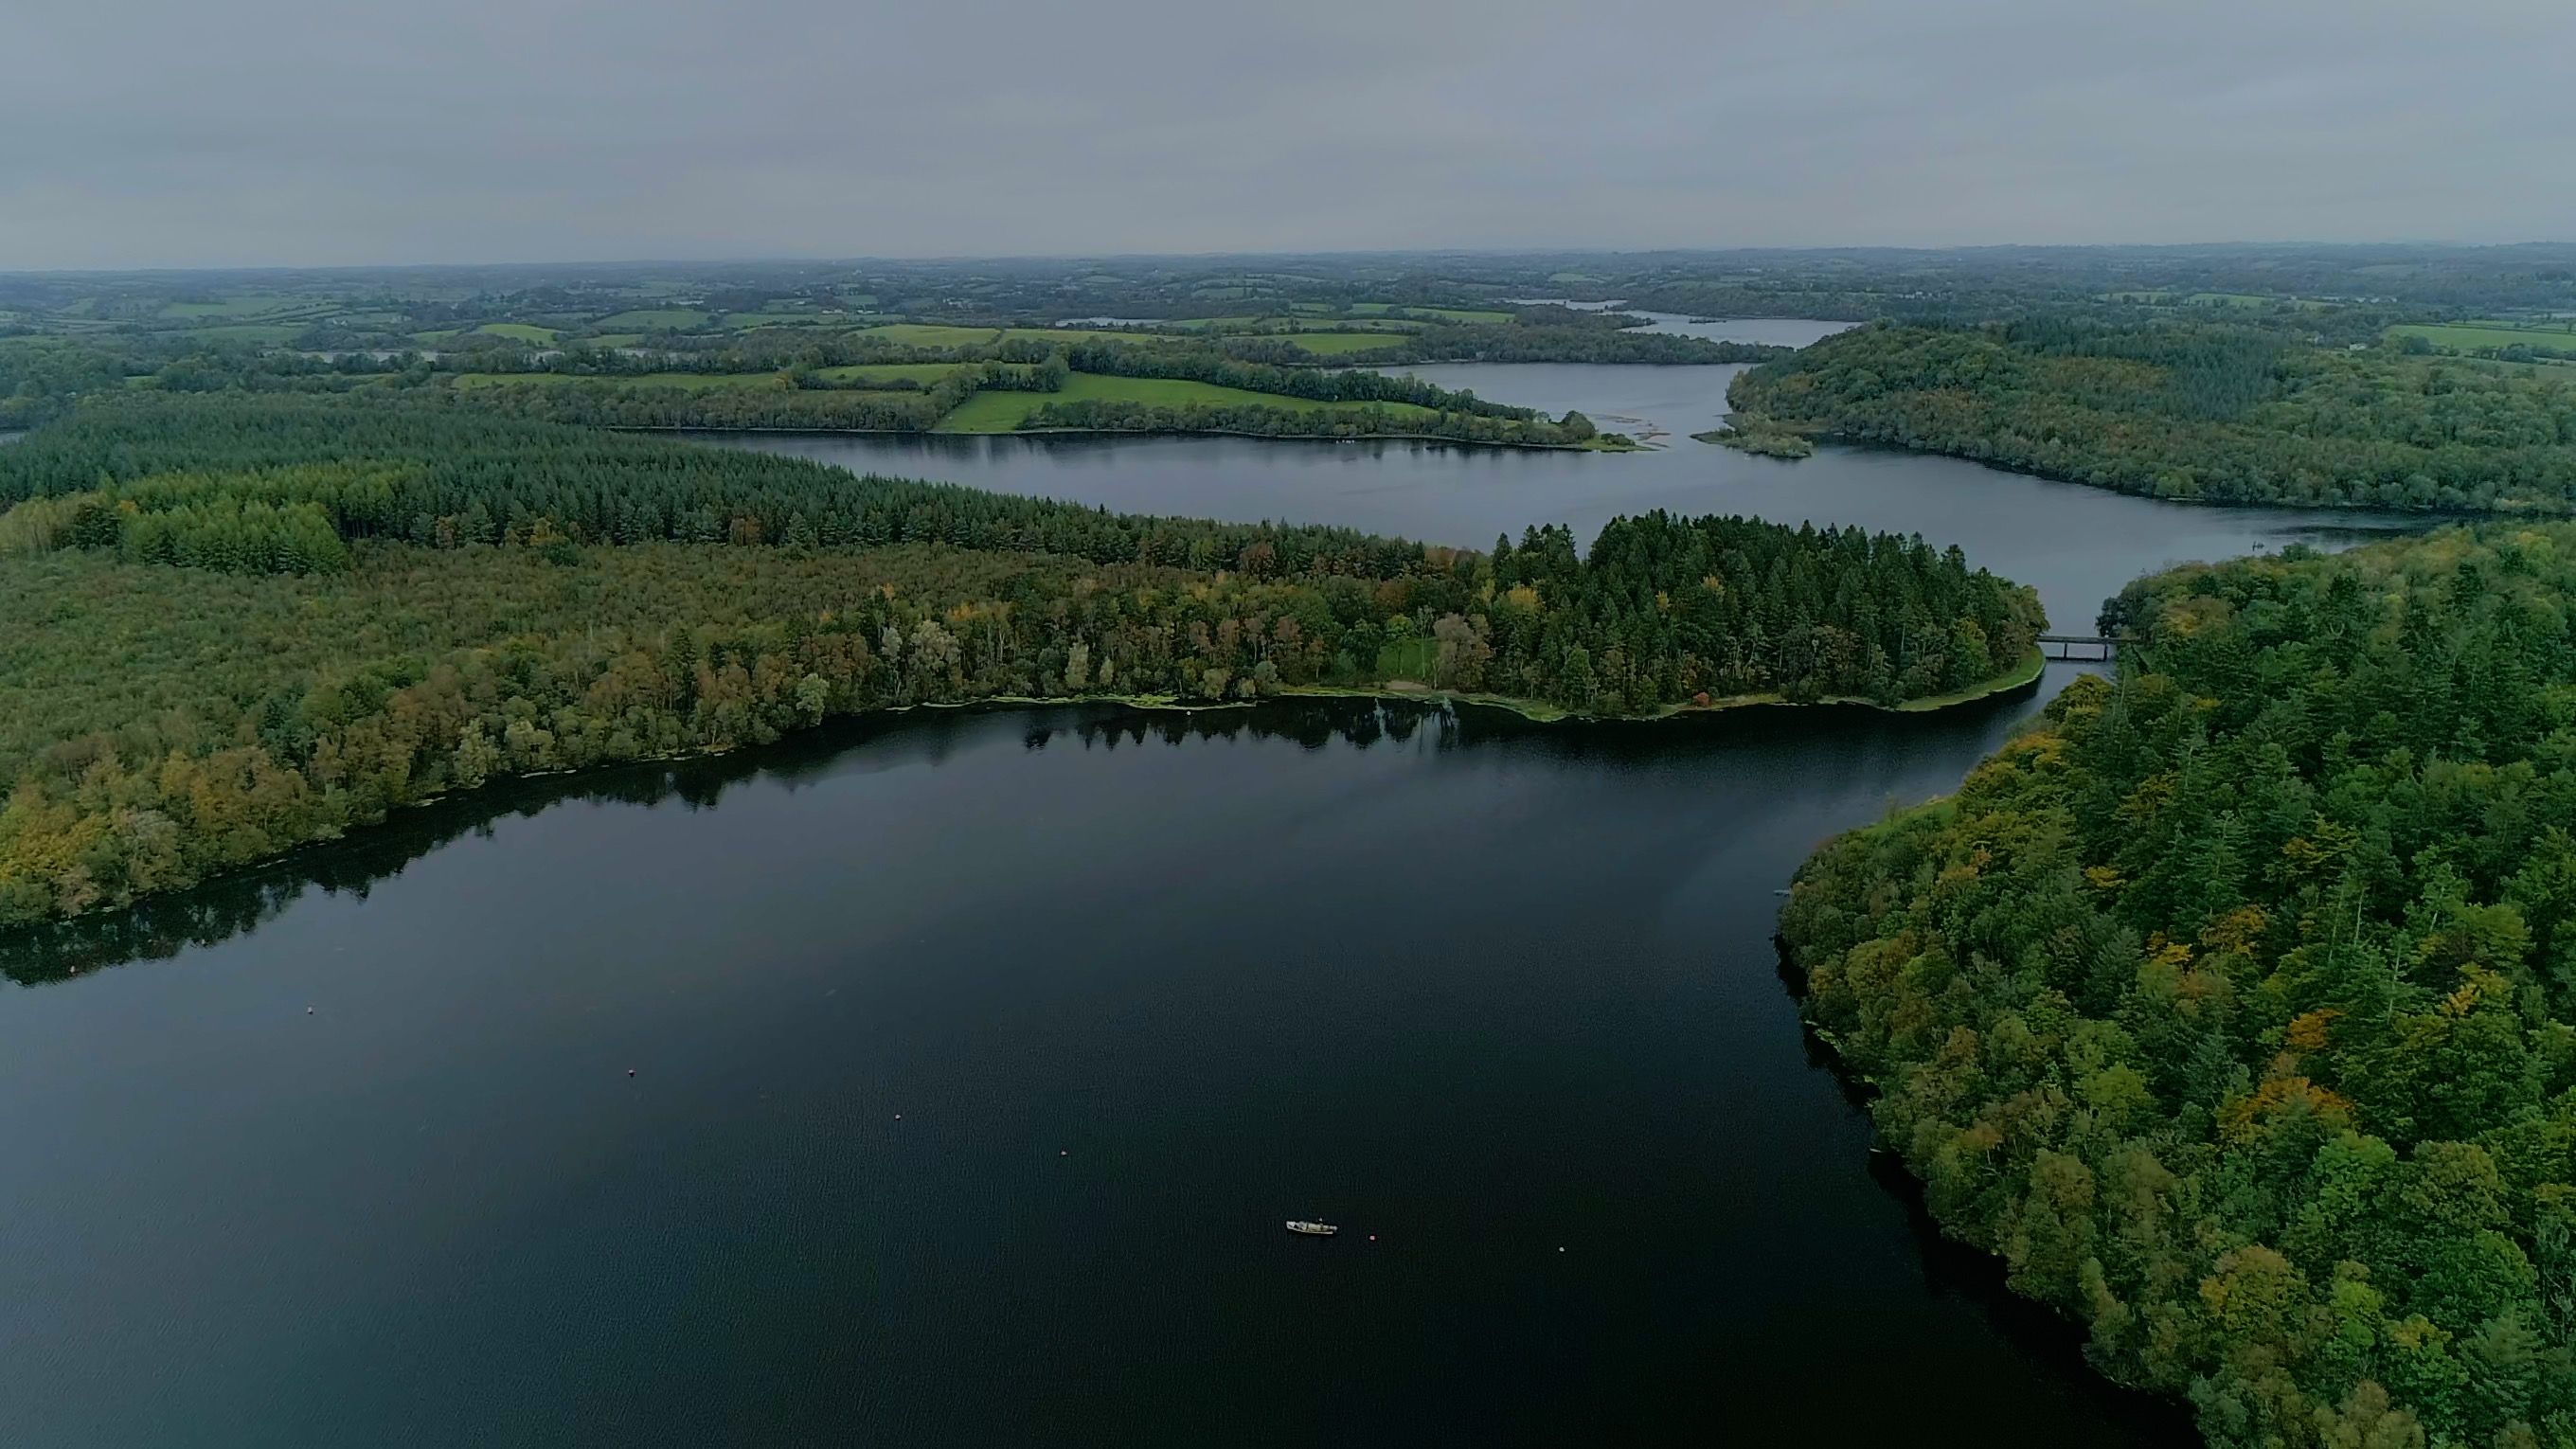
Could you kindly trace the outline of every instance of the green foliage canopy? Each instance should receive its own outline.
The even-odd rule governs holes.
[[[2565,513],[2576,508],[2576,381],[2550,369],[2408,357],[2390,349],[2324,350],[2264,329],[2212,323],[2107,324],[2088,320],[2044,319],[1976,328],[1880,325],[1846,332],[1738,377],[1729,394],[1745,432],[1782,428],[1941,452],[2124,492],[2223,503]]]
[[[728,749],[857,711],[999,699],[1098,696],[1232,703],[1301,687],[1374,688],[1392,679],[1599,714],[1650,714],[1706,691],[1897,702],[1991,678],[2024,657],[2041,620],[2030,594],[1913,540],[1657,514],[1612,523],[1582,560],[1564,529],[1534,530],[1490,556],[1337,530],[1132,516],[415,402],[236,395],[131,400],[85,410],[0,453],[0,616],[25,624],[0,635],[1,924],[122,904],[378,820],[390,809],[507,774]]]
[[[2188,567],[2137,583],[2107,607],[2103,624],[2139,639],[2115,680],[2081,679],[2025,734],[1976,769],[1957,794],[1832,841],[1801,870],[1782,924],[1814,1021],[1851,1069],[1879,1088],[1872,1112],[1948,1232],[2005,1258],[2014,1287],[2090,1324],[2094,1360],[2125,1380],[2191,1397],[2215,1445],[2576,1445],[2576,697],[2576,526],[2490,527],[2356,550]]]

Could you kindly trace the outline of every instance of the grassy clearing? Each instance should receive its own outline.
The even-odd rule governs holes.
[[[588,382],[606,382],[630,386],[680,388],[780,385],[775,372],[720,374],[663,372],[604,377],[545,372],[523,373],[466,373],[455,376],[456,387],[470,389],[500,386],[536,386]]]
[[[2482,349],[2521,346],[2576,352],[2576,326],[2567,319],[2552,319],[2547,322],[2526,324],[2495,320],[2482,320],[2459,324],[2403,324],[2389,328],[2389,336],[2420,336],[2434,345],[2470,352]]]
[[[1014,431],[1021,422],[1051,401],[1118,400],[1166,407],[1255,405],[1304,410],[1320,408],[1355,411],[1364,405],[1328,403],[1281,395],[1261,393],[1187,380],[1118,377],[1073,373],[1062,392],[1052,393],[986,391],[976,395],[942,421],[938,431],[957,433],[994,433]],[[1410,404],[1383,404],[1391,413],[1431,416],[1433,411]]]
[[[1433,679],[1438,655],[1438,641],[1428,635],[1389,642],[1380,649],[1376,663],[1378,677],[1391,681],[1404,680],[1426,682]]]
[[[1353,687],[1324,685],[1296,686],[1285,692],[1300,695],[1333,697],[1437,699],[1509,710],[1536,722],[1547,723],[1589,717],[1548,701],[1487,693],[1433,688],[1424,682],[1435,674],[1438,645],[1436,639],[1419,637],[1383,646],[1376,665],[1382,684]],[[1975,702],[2031,686],[2043,676],[2046,661],[2035,648],[2021,664],[2009,672],[1953,693],[1910,700],[1891,706],[1860,698],[1828,697],[1815,703],[1916,713],[1929,712]],[[1647,718],[1663,721],[1690,715],[1704,715],[1751,707],[1797,707],[1777,692],[1715,697],[1705,706],[1688,702],[1664,705]]]
[[[847,323],[848,318],[835,314],[758,312],[728,313],[722,320],[722,326],[728,329],[737,330],[774,326],[810,326]]]
[[[523,323],[486,323],[475,329],[479,334],[503,337],[526,342],[550,344],[557,340],[558,334],[554,329]]]
[[[1380,349],[1403,344],[1408,334],[1391,332],[1369,333],[1346,333],[1305,333],[1283,334],[1282,338],[1302,351],[1319,356],[1334,356]]]
[[[1346,310],[1349,315],[1356,317],[1376,317],[1381,316],[1435,318],[1464,323],[1483,324],[1503,324],[1512,321],[1512,314],[1506,311],[1375,302],[1351,303]]]
[[[2045,672],[2046,658],[2035,648],[2016,668],[1994,678],[1952,693],[1907,700],[1892,708],[1902,712],[1926,712],[1981,699],[2027,686],[2038,681]]]
[[[1028,340],[1072,343],[1090,341],[1125,342],[1148,342],[1156,340],[1154,333],[1071,328],[1012,328],[1004,330],[997,335],[1004,340]]]
[[[927,386],[968,365],[957,363],[925,363],[921,364],[870,364],[841,366],[818,369],[816,376],[839,382],[881,382],[911,380]]]
[[[622,312],[596,320],[592,326],[623,331],[694,330],[707,325],[710,314],[696,309],[642,309]]]
[[[217,339],[258,344],[282,344],[294,341],[305,333],[311,324],[305,320],[291,323],[252,324],[221,324],[188,329],[185,335],[191,338]]]
[[[1398,309],[1399,315],[1422,317],[1437,317],[1461,323],[1494,325],[1509,323],[1513,314],[1504,311],[1422,306],[1409,306]]]
[[[301,308],[310,310],[318,305],[309,299],[274,296],[250,296],[211,302],[175,302],[165,305],[158,314],[164,318],[190,320],[215,318],[244,320]]]
[[[874,339],[905,346],[938,347],[974,346],[991,344],[1001,335],[999,329],[950,326],[942,324],[892,323],[868,328],[855,334],[861,340]]]

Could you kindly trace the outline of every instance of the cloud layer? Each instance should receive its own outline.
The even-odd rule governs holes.
[[[433,7],[366,0],[86,0],[13,16],[0,123],[0,269],[781,256],[1032,254],[1368,248],[2576,238],[2575,8],[2557,0],[2462,0],[2446,6],[2327,0],[2113,6],[2048,0],[1871,0],[1786,6],[1721,0],[1608,0],[1590,5],[1327,0],[1249,8],[1150,0],[831,2],[824,0],[451,0]]]

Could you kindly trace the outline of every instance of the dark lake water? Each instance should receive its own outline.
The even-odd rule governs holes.
[[[55,935],[1,941],[0,1231],[0,1442],[17,1445],[801,1445],[2180,1444],[2180,1424],[2092,1381],[2062,1330],[1998,1293],[1990,1266],[1929,1234],[1844,1088],[1811,1051],[1769,942],[1778,886],[1825,835],[1948,788],[2037,703],[2026,698],[1917,718],[1852,711],[1749,712],[1672,727],[1535,728],[1508,717],[1324,702],[1161,717],[1094,709],[925,714],[826,731],[731,759],[508,785],[194,895]],[[1165,512],[1329,520],[1451,541],[1656,505],[1917,530],[2039,587],[2065,627],[2139,570],[2370,523],[2173,507],[1900,455],[1833,450],[1793,466],[1687,443],[1634,457],[1176,439],[1087,441],[762,439],[853,465]],[[1494,396],[1684,420],[1723,369],[1488,369]],[[1345,1225],[1331,1241],[1281,1230],[1306,1215]]]
[[[1949,785],[2025,705],[1910,720],[1854,713],[1746,715],[1687,730],[1541,730],[1496,717],[1319,705],[1155,718],[1110,711],[930,715],[793,742],[754,758],[603,775],[414,815],[359,844],[15,957],[26,975],[91,968],[0,997],[0,1389],[15,1445],[1801,1443],[2157,1444],[2162,1426],[2087,1383],[2053,1335],[2019,1333],[1982,1273],[1941,1251],[1877,1172],[1863,1119],[1808,1051],[1767,940],[1779,883],[1822,834]],[[205,940],[166,959],[102,966],[189,930]],[[1345,1226],[1332,1241],[1292,1238],[1280,1222],[1311,1214]]]

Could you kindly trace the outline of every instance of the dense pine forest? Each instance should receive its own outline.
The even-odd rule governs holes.
[[[1646,715],[1742,697],[1899,703],[1980,687],[2024,667],[2042,620],[2032,594],[1913,539],[1659,514],[1612,522],[1581,558],[1564,529],[1534,529],[1487,555],[1330,529],[1140,517],[497,415],[462,403],[359,397],[138,397],[98,403],[0,453],[0,617],[29,623],[0,637],[0,776],[14,787],[0,818],[0,920],[29,921],[128,901],[382,818],[386,810],[493,777],[758,744],[832,716],[925,704],[1091,696],[1215,705],[1299,689],[1413,686],[1586,715]]]
[[[1813,1021],[1850,1070],[1874,1085],[1877,1126],[1926,1184],[1930,1209],[1948,1233],[2003,1257],[2014,1287],[2089,1325],[2091,1358],[2122,1380],[2189,1397],[2219,1447],[2576,1445],[2576,730],[2576,525],[2491,525],[2325,557],[2310,553],[2179,569],[2130,586],[2102,620],[2139,641],[2113,680],[2082,678],[1956,793],[1830,842],[1801,871],[1782,923]]]
[[[2433,357],[2392,347],[2322,348],[2295,330],[2204,321],[2127,323],[2064,317],[1965,327],[1879,325],[1847,332],[1741,375],[1729,391],[1739,433],[1756,443],[1802,433],[1936,451],[2134,494],[2222,503],[2566,513],[2576,508],[2576,382],[2561,367]]]

